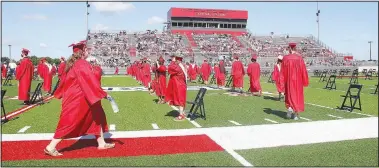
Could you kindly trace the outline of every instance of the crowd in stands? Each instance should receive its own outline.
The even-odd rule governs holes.
[[[229,59],[230,57],[237,54],[246,66],[250,62],[249,59],[252,53],[256,53],[261,58],[266,58],[261,63],[263,67],[268,67],[273,65],[277,56],[286,54],[286,48],[289,42],[297,42],[299,51],[305,59],[308,66],[338,66],[357,65],[354,62],[341,60],[333,53],[327,49],[322,47],[316,41],[309,37],[290,37],[289,35],[279,36],[273,34],[266,36],[253,36],[250,32],[238,37],[241,40],[236,40],[236,36],[221,34],[204,34],[192,33],[192,37],[197,46],[191,46],[187,35],[172,34],[168,31],[160,32],[156,30],[147,30],[147,31],[135,33],[126,33],[126,31],[122,31],[114,33],[99,32],[95,33],[89,33],[88,38],[91,55],[97,58],[103,66],[110,67],[123,67],[131,62],[131,50],[134,49],[137,54],[137,58],[149,57],[154,58],[161,56],[167,56],[173,53],[181,53],[184,57],[188,57],[192,58],[193,56],[200,55],[210,60],[210,62],[216,62],[219,55],[227,55]],[[193,53],[194,48],[198,49],[200,53]],[[227,58],[226,65],[232,64]]]

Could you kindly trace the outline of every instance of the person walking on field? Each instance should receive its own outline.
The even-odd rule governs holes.
[[[284,84],[283,84],[281,79],[279,79],[283,76],[280,75],[281,69],[282,64],[283,56],[279,55],[277,61],[277,62],[274,67],[273,73],[272,74],[272,78],[276,85],[277,90],[279,94],[279,102],[281,98],[281,97],[284,93]]]
[[[102,150],[116,147],[114,143],[106,143],[104,137],[104,132],[108,132],[108,128],[104,111],[101,104],[101,99],[108,97],[107,93],[103,91],[100,85],[100,80],[99,73],[86,61],[87,55],[85,43],[73,44],[73,53],[66,63],[64,79],[59,85],[53,96],[59,99],[62,99],[62,109],[58,124],[52,141],[45,147],[44,152],[52,157],[63,155],[56,150],[56,145],[64,139],[74,138],[90,134],[95,135],[98,143],[98,149]]]
[[[304,112],[304,93],[303,88],[308,86],[309,82],[308,75],[305,63],[301,55],[296,52],[296,43],[290,43],[288,48],[289,54],[283,57],[281,70],[280,73],[282,77],[282,83],[284,84],[285,96],[285,105],[288,111],[287,114],[287,118],[292,118],[295,120],[299,120],[299,113]]]

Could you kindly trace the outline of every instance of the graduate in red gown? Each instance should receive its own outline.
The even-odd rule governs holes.
[[[280,73],[282,75],[282,79],[284,84],[285,92],[285,105],[288,110],[287,114],[287,118],[291,118],[294,112],[294,119],[297,120],[299,119],[299,113],[304,111],[304,95],[303,88],[308,86],[309,82],[308,75],[305,63],[301,55],[296,52],[296,43],[290,43],[288,48],[289,52],[289,55],[284,56],[282,61],[282,65]]]
[[[216,81],[217,86],[220,87],[217,82],[218,77],[219,79],[220,71],[218,63],[214,63],[214,67],[213,68],[214,74]]]
[[[196,64],[194,64],[194,60],[190,60],[190,63],[188,69],[188,73],[190,82],[194,82],[196,80],[198,68]]]
[[[248,65],[247,72],[248,77],[249,75],[250,81],[250,92],[253,93],[253,94],[258,92],[259,97],[260,96],[262,95],[262,91],[260,83],[260,74],[261,70],[260,69],[260,65],[256,62],[257,60],[257,55],[254,54],[251,59],[251,63]]]
[[[52,69],[52,65],[50,64],[45,60],[43,66],[42,70],[43,78],[43,90],[49,93],[51,92],[52,81],[53,73]]]
[[[280,82],[284,81],[279,78],[283,77],[280,75],[282,59],[283,59],[283,56],[279,55],[281,56],[278,56],[278,59],[276,64],[274,65],[274,69],[272,74],[272,78],[274,81],[276,85],[277,90],[279,94],[279,101],[280,99],[280,98],[284,92],[284,84]]]
[[[157,64],[156,70],[157,78],[155,85],[155,92],[159,99],[158,104],[164,104],[167,102],[165,102],[166,84],[166,73],[167,69],[165,65],[164,66],[164,61],[163,57],[159,57]]]
[[[18,80],[18,100],[24,101],[25,106],[26,105],[29,104],[30,94],[30,87],[32,83],[33,78],[34,68],[33,64],[31,60],[28,56],[28,55],[30,51],[27,49],[23,48],[21,52],[21,56],[22,58],[20,61],[20,65],[16,68],[17,70],[16,76],[16,80]]]
[[[145,87],[145,88],[149,88],[150,87],[151,77],[151,70],[150,65],[147,59],[148,58],[144,58],[142,68],[142,72],[143,76],[142,78],[142,82]]]
[[[119,69],[117,65],[115,71],[114,75],[118,75],[119,73]]]
[[[226,72],[224,60],[224,56],[219,56],[219,64],[218,64],[220,72],[219,73],[218,77],[216,79],[218,87],[224,87],[225,83],[225,74]]]
[[[46,62],[45,58],[41,58],[39,61],[37,68],[37,72],[40,79],[43,79],[43,75],[44,71],[43,69],[45,68],[44,63],[45,60]]]
[[[65,65],[66,67],[65,58],[63,57],[61,57],[60,60],[61,61],[59,65],[58,72],[58,77],[61,82],[64,74]]]
[[[59,86],[54,95],[57,99],[62,99],[62,109],[57,128],[55,132],[53,140],[50,143],[44,150],[45,153],[52,156],[58,156],[63,155],[56,150],[56,145],[64,139],[79,137],[85,135],[91,134],[96,136],[99,150],[112,148],[116,145],[112,143],[106,143],[104,137],[104,132],[108,131],[105,113],[101,105],[101,100],[107,97],[107,93],[103,91],[100,85],[99,77],[95,74],[91,65],[85,60],[87,57],[87,52],[84,43],[72,44],[74,53],[67,61],[65,71],[66,74],[63,81]]]
[[[7,69],[4,64],[1,64],[1,69],[2,79],[5,79],[7,75]]]
[[[169,84],[171,81],[172,85],[172,88],[167,88],[171,90],[165,93],[170,94],[170,100],[168,101],[169,105],[178,106],[179,108],[179,116],[175,118],[175,121],[182,121],[185,119],[186,115],[184,110],[185,108],[186,102],[187,80],[187,70],[185,66],[182,62],[183,57],[176,53],[175,57],[175,61],[174,63],[169,65],[168,69],[168,73],[170,74]]]
[[[173,76],[172,74],[168,73],[170,75],[169,80],[167,84],[165,96],[165,102],[169,103],[170,102],[173,100],[173,93],[172,93],[174,89],[173,86],[173,82],[175,81],[171,80],[170,80]],[[167,68],[169,68],[173,66],[176,66],[175,55],[172,55],[171,57],[171,61]]]
[[[209,77],[211,73],[212,70],[210,65],[208,64],[207,60],[204,60],[203,64],[201,66],[201,71],[200,69],[202,77],[202,78],[204,82],[204,84],[208,84]]]
[[[238,89],[239,89],[240,92],[242,92],[243,86],[244,77],[245,73],[244,67],[241,61],[240,61],[238,56],[234,56],[231,73],[233,82],[233,90]]]
[[[20,64],[17,68],[16,79],[17,80],[19,81],[18,86],[18,99],[22,101],[24,101],[24,105],[29,104],[30,94],[31,84],[33,77],[34,67],[32,62],[28,55],[30,51],[27,49],[22,49],[22,55],[21,53],[22,60],[21,58]]]

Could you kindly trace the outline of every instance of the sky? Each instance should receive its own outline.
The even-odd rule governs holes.
[[[288,34],[292,36],[302,36],[311,34],[317,38],[317,25],[316,21],[317,3],[313,2],[153,2],[138,2],[134,3],[122,2],[91,2],[90,13],[88,21],[90,30],[103,30],[110,31],[114,30],[143,31],[149,29],[156,29],[162,31],[163,23],[167,18],[167,11],[172,7],[223,9],[248,10],[248,19],[247,28],[253,33],[259,35],[267,35],[271,32],[278,34]],[[72,49],[67,47],[72,43],[84,40],[86,35],[86,2],[2,2],[2,56],[9,56],[9,49],[8,45],[12,45],[11,50],[12,59],[20,60],[20,52],[22,48],[27,48],[31,51],[31,55],[41,56],[49,56],[53,58],[67,57],[72,53]],[[378,2],[319,2],[320,17],[319,34],[320,40],[328,46],[341,53],[352,53],[355,59],[369,60],[369,46],[368,41],[373,41],[372,48],[372,58],[378,60]]]

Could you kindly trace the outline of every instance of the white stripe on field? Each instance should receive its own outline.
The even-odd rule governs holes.
[[[343,117],[333,115],[329,114],[327,116],[335,118],[342,119]]]
[[[313,121],[312,120],[307,118],[301,117],[298,118],[309,121]]]
[[[115,131],[116,129],[116,128],[115,124],[110,124],[110,126],[109,130],[111,131]]]
[[[234,124],[239,126],[243,124],[241,124],[235,121],[230,120],[228,121]]]
[[[264,120],[274,123],[278,124],[279,122],[269,119],[265,118]]]
[[[201,128],[201,124],[200,126],[196,121],[192,121],[188,118],[186,116],[186,119],[192,123],[195,127],[200,128]],[[171,106],[174,110],[179,111],[179,109],[177,107],[173,106]]]
[[[251,167],[254,166],[250,163],[244,158],[236,152],[234,150],[227,148],[226,149],[224,148],[226,152],[230,154],[230,155],[244,166],[247,167]]]
[[[23,133],[30,128],[32,127],[30,126],[26,126],[24,127],[17,132],[19,133]]]
[[[155,123],[150,124],[152,125],[153,129],[159,129],[158,125]]]

